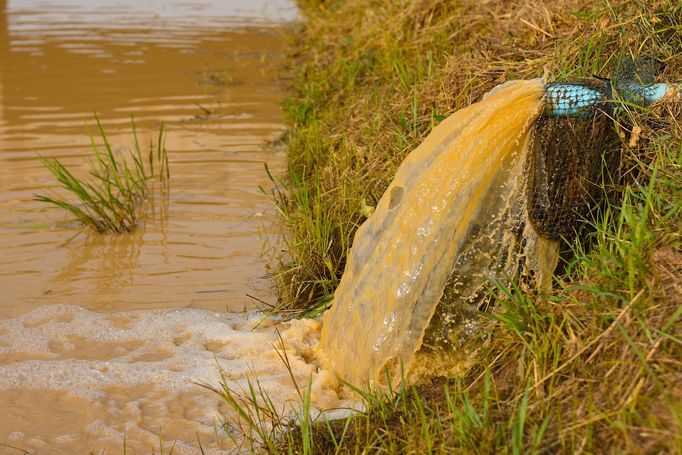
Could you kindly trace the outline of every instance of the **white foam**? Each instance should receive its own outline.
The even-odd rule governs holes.
[[[297,382],[303,387],[311,377],[313,384],[313,405],[319,409],[347,407],[351,402],[338,398],[339,385],[334,376],[315,366],[315,351],[319,335],[319,323],[309,320],[262,324],[254,330],[261,320],[260,314],[236,315],[219,314],[197,309],[152,310],[102,314],[91,312],[75,306],[53,305],[39,308],[21,317],[0,321],[0,406],[9,408],[14,417],[0,422],[0,441],[28,449],[51,447],[51,453],[71,453],[75,450],[121,449],[125,433],[129,449],[148,453],[159,444],[158,434],[163,433],[167,448],[176,439],[176,453],[193,453],[197,450],[195,433],[200,434],[204,446],[225,447],[228,437],[213,441],[214,428],[230,410],[218,396],[196,384],[218,387],[222,372],[231,388],[245,387],[255,376],[273,401],[281,408],[299,403],[297,392],[289,373],[273,347],[278,341],[277,329],[280,333]]]

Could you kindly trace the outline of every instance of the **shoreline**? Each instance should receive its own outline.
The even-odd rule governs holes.
[[[520,289],[492,289],[487,321],[477,336],[483,346],[472,354],[471,367],[457,379],[431,379],[386,395],[375,389],[364,396],[369,411],[330,425],[305,423],[278,436],[280,443],[265,449],[345,453],[411,453],[584,452],[673,453],[682,447],[681,392],[675,385],[682,376],[682,367],[674,359],[682,357],[679,284],[682,280],[682,249],[678,241],[682,194],[679,141],[682,135],[679,106],[661,105],[649,112],[623,108],[614,127],[620,138],[623,176],[610,190],[616,196],[579,239],[564,246],[563,261],[546,301]],[[342,274],[355,231],[372,212],[403,158],[447,115],[475,101],[493,86],[508,80],[545,76],[550,81],[564,81],[593,76],[616,77],[628,68],[627,55],[658,62],[655,77],[662,82],[682,80],[679,10],[672,1],[648,5],[632,0],[588,2],[574,0],[549,4],[537,1],[519,5],[498,1],[372,3],[364,0],[300,3],[304,23],[293,33],[290,69],[293,80],[292,94],[284,104],[290,127],[287,139],[289,173],[276,200],[287,227],[290,260],[279,264],[278,285],[286,314],[318,315],[333,303],[331,298]]]

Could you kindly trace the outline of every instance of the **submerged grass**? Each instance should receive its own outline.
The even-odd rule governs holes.
[[[275,453],[682,453],[682,150],[681,106],[661,105],[646,110],[623,104],[613,124],[621,139],[621,178],[614,187],[619,196],[594,219],[592,229],[566,247],[571,253],[547,298],[500,283],[491,283],[492,306],[479,334],[478,347],[465,374],[456,379],[426,379],[387,394],[375,390],[362,395],[369,411],[341,421],[316,423],[293,431],[285,426],[251,439],[251,449]],[[614,77],[620,61],[646,59],[657,63],[657,77],[663,81],[682,81],[682,3],[670,0],[526,1],[352,0],[300,0],[304,22],[293,34],[293,94],[285,106],[290,123],[288,139],[289,177],[278,181],[273,197],[288,227],[288,256],[279,266],[280,311],[290,314],[317,314],[326,308],[343,271],[353,235],[383,193],[403,158],[447,115],[477,99],[496,84],[512,79],[546,76],[550,81],[592,76]],[[251,414],[251,425],[259,425],[261,416]]]
[[[97,129],[103,144],[103,150],[97,145],[94,135],[89,136],[95,156],[89,170],[90,180],[85,180],[75,176],[65,165],[55,158],[43,158],[43,163],[59,182],[61,186],[76,198],[75,202],[57,195],[36,195],[35,200],[55,205],[67,211],[85,226],[101,233],[110,232],[115,233],[132,232],[139,225],[142,205],[152,194],[151,180],[157,177],[163,194],[167,191],[170,176],[167,153],[165,146],[163,125],[159,130],[159,136],[156,144],[150,141],[148,153],[144,154],[139,142],[134,118],[132,124],[133,148],[128,159],[114,152],[99,118],[95,116]]]

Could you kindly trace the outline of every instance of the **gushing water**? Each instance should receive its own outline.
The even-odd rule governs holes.
[[[539,237],[526,221],[524,197],[524,165],[532,135],[532,125],[540,114],[545,87],[541,79],[506,83],[490,92],[482,101],[457,112],[441,123],[405,160],[371,216],[357,232],[343,277],[334,297],[334,304],[324,317],[320,346],[326,356],[330,369],[349,382],[360,385],[367,381],[382,380],[384,368],[395,378],[401,374],[400,368],[409,369],[447,287],[451,298],[461,302],[470,301],[482,292],[489,277],[505,278],[514,274],[521,263],[542,283],[556,266],[556,244]],[[447,308],[439,316],[447,318]]]

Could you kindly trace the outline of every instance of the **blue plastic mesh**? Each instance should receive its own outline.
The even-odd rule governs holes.
[[[546,114],[553,116],[584,116],[588,115],[602,102],[606,101],[606,89],[601,89],[597,87],[578,84],[562,83],[560,84],[548,84],[546,91]]]
[[[597,109],[608,110],[609,106],[612,101],[610,81],[591,80],[590,81],[571,83],[553,83],[547,84],[546,93],[546,104],[545,115],[552,117],[570,116],[575,117],[586,117],[590,115]],[[620,98],[628,102],[644,106],[650,105],[663,99],[671,90],[679,92],[682,88],[681,84],[672,84],[660,83],[644,84],[637,82],[625,80],[626,81],[615,81],[615,88]]]

